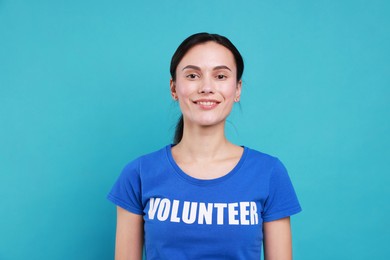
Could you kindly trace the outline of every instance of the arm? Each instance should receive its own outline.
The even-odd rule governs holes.
[[[292,243],[290,223],[290,218],[286,217],[278,220],[268,222],[264,222],[264,260],[292,260]]]
[[[142,260],[143,236],[143,216],[139,215],[129,212],[121,207],[117,207],[117,222],[116,239],[115,256],[115,260]]]

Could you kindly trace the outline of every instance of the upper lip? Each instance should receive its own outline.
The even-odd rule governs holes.
[[[220,101],[214,99],[210,99],[200,98],[202,99],[196,99],[191,101],[195,103],[204,102],[209,102],[220,103]]]

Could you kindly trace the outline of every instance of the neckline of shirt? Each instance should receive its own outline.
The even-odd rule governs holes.
[[[222,182],[230,178],[238,172],[245,160],[247,156],[249,149],[244,146],[240,146],[244,149],[242,154],[238,162],[233,169],[226,174],[220,177],[212,179],[199,179],[191,176],[184,172],[177,164],[174,159],[172,155],[172,153],[171,149],[175,145],[171,144],[166,146],[166,153],[168,160],[170,164],[173,168],[176,175],[177,175],[186,181],[192,184],[198,185],[199,186],[203,186],[214,185]]]

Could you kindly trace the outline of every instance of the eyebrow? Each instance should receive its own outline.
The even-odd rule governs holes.
[[[201,70],[201,68],[197,66],[193,65],[189,65],[185,66],[182,70],[183,72],[186,68],[187,69]],[[228,67],[224,65],[219,65],[221,66],[217,66],[213,68],[214,71],[217,70],[225,69],[230,71],[232,70]]]

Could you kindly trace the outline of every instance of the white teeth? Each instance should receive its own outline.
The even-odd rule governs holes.
[[[204,101],[202,101],[200,102],[197,103],[204,106],[210,106],[215,104],[217,102]]]

